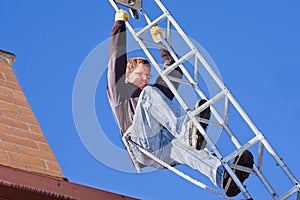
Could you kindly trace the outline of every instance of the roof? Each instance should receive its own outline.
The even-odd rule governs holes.
[[[76,200],[80,199],[87,200],[129,200],[136,199],[130,197],[101,190],[69,182],[68,180],[31,172],[26,171],[6,166],[0,165],[0,199],[9,200],[18,200],[26,198],[32,200]]]

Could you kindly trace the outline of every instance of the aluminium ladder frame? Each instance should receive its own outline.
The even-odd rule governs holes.
[[[202,134],[207,143],[235,182],[239,187],[246,199],[253,199],[243,184],[239,180],[232,169],[237,169],[257,175],[260,180],[272,197],[277,200],[286,199],[297,193],[297,200],[300,200],[300,186],[298,181],[263,135],[258,129],[237,101],[226,87],[207,61],[197,48],[187,36],[160,0],[153,0],[161,10],[163,14],[152,21],[141,7],[140,12],[144,17],[147,23],[145,27],[136,32],[130,23],[126,20],[126,26],[134,38],[138,43],[154,67],[173,93],[175,97],[197,128]],[[217,124],[207,120],[200,119],[200,121],[217,126],[221,126],[226,132],[237,149],[226,157],[223,157],[221,153],[205,130],[201,127],[199,119],[195,116],[208,107],[210,107],[212,113],[218,122]],[[269,152],[291,182],[293,186],[282,195],[278,195],[261,171],[263,154],[264,148]],[[195,62],[194,69],[197,73],[199,62],[200,62],[221,90],[218,94],[209,99],[205,95],[199,87],[197,74],[196,72],[193,78],[182,63],[187,59],[192,58],[190,57],[195,56]],[[256,135],[243,145],[239,142],[237,138],[230,129],[227,123],[228,111],[228,106],[230,102],[238,112],[254,134]],[[175,88],[171,81],[177,82],[192,86],[201,98],[207,99],[208,101],[195,110],[191,110]],[[235,165],[228,162],[244,151],[255,145],[257,143],[259,143],[258,158],[258,165],[254,164],[252,169]],[[163,71],[156,61],[154,57],[148,49],[146,43],[156,46],[166,48],[176,62]],[[160,40],[159,44],[143,39],[141,35],[150,30],[153,26],[158,24],[167,18],[167,36],[165,39],[159,32],[158,36]],[[189,47],[190,51],[179,59],[178,56],[172,47],[170,38],[172,25]],[[168,74],[178,66],[180,67],[189,83],[168,76]],[[212,105],[224,97],[225,99],[225,121]],[[130,151],[129,142],[130,138],[126,133],[122,139],[137,170],[141,172],[137,162]],[[113,0],[108,0],[116,11],[120,10],[117,3]]]

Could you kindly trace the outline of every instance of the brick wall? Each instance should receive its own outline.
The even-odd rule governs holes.
[[[51,150],[35,116],[12,70],[12,66],[16,58],[14,54],[0,50],[0,165],[3,165],[25,170],[63,178],[62,170],[57,162],[55,157]]]

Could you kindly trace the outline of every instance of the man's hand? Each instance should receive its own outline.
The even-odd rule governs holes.
[[[157,25],[156,25],[152,27],[150,31],[151,31],[151,35],[153,39],[157,44],[158,42],[159,44],[160,40],[158,36],[159,32],[164,38],[165,36],[165,32]]]
[[[125,11],[125,10],[122,9],[118,10],[115,14],[115,21],[128,21],[130,18],[129,14]]]

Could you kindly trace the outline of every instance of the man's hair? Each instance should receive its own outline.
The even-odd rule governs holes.
[[[132,58],[128,59],[127,63],[126,72],[126,78],[136,69],[138,65],[143,64],[144,64],[150,67],[150,64],[148,60],[147,59],[138,57],[139,58]]]

